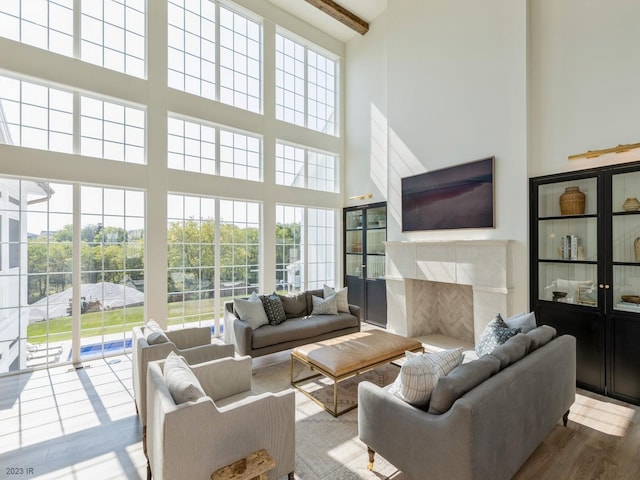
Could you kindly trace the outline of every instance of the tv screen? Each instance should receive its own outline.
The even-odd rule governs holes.
[[[493,188],[494,166],[494,156],[476,161],[408,177],[402,179],[402,231],[409,231],[472,228],[494,228],[494,195]]]

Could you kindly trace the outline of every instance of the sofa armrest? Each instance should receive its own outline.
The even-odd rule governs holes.
[[[220,399],[251,390],[252,374],[252,361],[250,356],[246,356],[239,358],[223,358],[190,366],[201,384],[205,393],[215,401]]]
[[[350,313],[356,317],[359,325],[361,322],[361,309],[360,307],[355,305],[349,304],[349,309]]]
[[[236,351],[242,356],[251,354],[252,347],[253,329],[245,322],[236,318],[233,323],[232,327],[234,332]]]

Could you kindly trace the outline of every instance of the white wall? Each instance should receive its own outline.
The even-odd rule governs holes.
[[[634,0],[530,0],[530,28],[530,130],[529,175],[535,176],[640,159],[640,152],[625,155],[615,154],[594,159],[569,161],[567,156],[594,150],[605,149],[619,145],[640,142],[640,62],[639,58],[640,32],[638,21],[640,17],[640,1]]]
[[[345,197],[368,192],[374,192],[373,201],[387,200],[389,209],[388,240],[417,240],[504,239],[514,240],[514,309],[525,310],[528,302],[527,195],[527,97],[526,87],[527,33],[526,0],[495,0],[479,2],[472,0],[394,0],[389,2],[386,12],[373,23],[368,34],[347,43],[346,154],[348,166]],[[402,233],[401,228],[400,178],[482,158],[496,156],[495,172],[496,228]]]

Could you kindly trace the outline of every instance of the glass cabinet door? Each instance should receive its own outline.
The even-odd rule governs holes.
[[[361,277],[363,273],[363,265],[364,260],[363,251],[363,210],[351,211],[346,212],[345,225],[345,235],[346,275]]]
[[[539,185],[538,195],[538,284],[539,300],[576,304],[593,307],[598,306],[598,218],[597,177]]]
[[[611,237],[612,257],[612,302],[614,310],[640,312],[640,172],[629,172],[612,175],[611,191],[612,213]]]
[[[369,208],[366,213],[366,223],[367,227],[366,238],[366,275],[368,279],[384,278],[385,274],[385,247],[384,243],[386,239],[386,207]]]

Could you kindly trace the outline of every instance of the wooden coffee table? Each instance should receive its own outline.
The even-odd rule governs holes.
[[[292,351],[290,362],[291,384],[304,394],[320,405],[335,417],[340,415],[357,407],[357,403],[338,412],[338,382],[386,364],[403,357],[406,351],[419,352],[424,350],[422,343],[411,339],[382,330],[372,329],[297,347]],[[316,378],[321,375],[333,380],[333,409],[329,408],[307,391],[302,388],[300,384],[312,378]],[[294,364],[295,360],[319,373],[300,379],[294,379]]]

